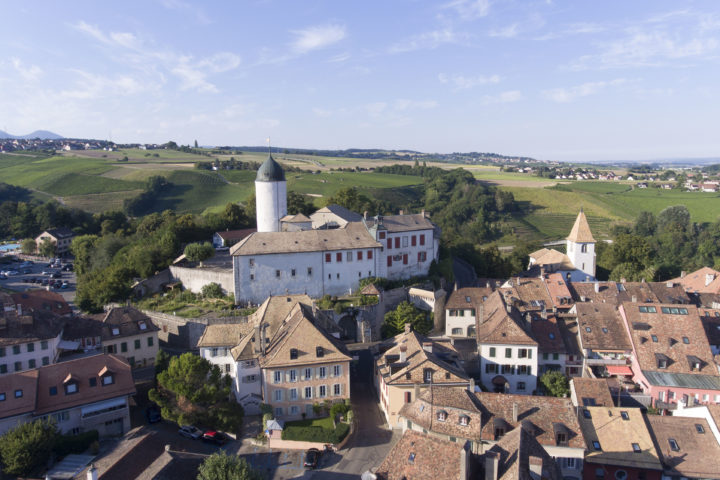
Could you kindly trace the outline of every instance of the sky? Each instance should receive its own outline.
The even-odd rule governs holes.
[[[109,139],[118,142],[201,144],[206,145],[264,145],[269,136],[273,146],[319,149],[369,148],[406,149],[441,153],[479,151],[563,161],[639,160],[719,156],[718,114],[720,110],[720,2],[709,1],[623,0],[474,0],[252,1],[124,0],[120,2],[3,0],[0,36],[0,129],[19,136],[43,128],[67,137]]]

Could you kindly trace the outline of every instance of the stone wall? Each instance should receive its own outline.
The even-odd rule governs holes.
[[[143,311],[159,329],[158,336],[161,345],[180,350],[196,350],[197,344],[207,325],[216,324],[241,323],[247,322],[247,317],[243,316],[216,318],[187,318],[150,311]]]
[[[199,267],[191,268],[172,265],[169,268],[172,278],[176,281],[182,282],[184,288],[195,293],[200,293],[203,286],[213,283],[219,284],[222,288],[225,294],[235,293],[234,284],[234,280],[232,268],[204,267]]]

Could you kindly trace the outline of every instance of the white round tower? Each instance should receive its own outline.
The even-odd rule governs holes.
[[[256,195],[256,219],[258,232],[276,232],[280,231],[280,219],[287,215],[287,190],[286,181],[282,167],[270,155],[258,170],[255,183]]]

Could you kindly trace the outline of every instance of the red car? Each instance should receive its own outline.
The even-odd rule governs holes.
[[[203,441],[216,444],[217,445],[222,445],[226,443],[227,437],[223,433],[214,431],[208,431],[203,434],[202,439]]]

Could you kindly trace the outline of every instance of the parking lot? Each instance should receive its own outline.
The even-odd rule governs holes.
[[[68,261],[61,261],[59,268],[53,261],[53,266],[48,266],[50,261],[34,261],[30,263],[23,260],[19,260],[9,263],[0,263],[0,272],[6,272],[5,276],[0,274],[0,287],[19,292],[36,289],[47,289],[59,293],[69,304],[75,300],[76,278],[74,271],[63,271],[63,266],[67,265]]]

